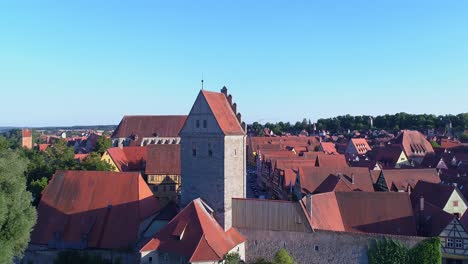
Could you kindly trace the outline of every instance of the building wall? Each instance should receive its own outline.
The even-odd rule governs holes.
[[[154,195],[164,201],[169,201],[171,200],[176,201],[179,193],[181,182],[181,175],[147,175],[147,182]],[[171,190],[171,186],[175,187]]]
[[[460,217],[464,214],[467,209],[467,205],[464,199],[457,190],[454,190],[443,210],[451,214],[459,213]],[[453,202],[458,201],[458,206],[455,206]]]
[[[246,173],[245,136],[225,136],[224,157],[224,186],[225,191],[224,196],[224,209],[225,215],[224,226],[225,230],[229,229],[232,225],[232,198],[246,198]]]
[[[30,246],[25,252],[21,263],[36,264],[48,264],[53,263],[57,256],[60,250],[50,250],[40,247]],[[128,264],[139,263],[139,254],[135,252],[127,252],[120,250],[85,250],[86,254],[93,255],[97,255],[105,259],[111,260],[114,263]]]
[[[30,137],[22,137],[22,147],[29,149],[32,149],[32,136],[28,136]]]
[[[402,151],[399,157],[397,162],[396,163],[395,169],[396,168],[400,168],[404,165],[409,166],[410,164],[407,157],[406,156],[404,152],[405,151]]]
[[[317,231],[312,233],[300,232],[276,231],[247,229],[237,228],[247,238],[246,247],[246,262],[251,263],[260,258],[271,260],[276,252],[281,248],[285,248],[295,259],[298,264],[315,264],[338,263],[336,264],[368,263],[367,254],[367,246],[374,239],[381,239],[384,235],[337,232],[327,231]],[[393,236],[386,236],[398,240],[408,246],[412,247],[425,238],[417,237]]]
[[[113,171],[117,172],[121,172],[120,171],[112,159],[110,155],[109,155],[107,151],[106,151],[101,158],[102,161],[105,161],[113,166]]]
[[[441,240],[441,248],[443,257],[447,257],[451,256],[468,258],[468,235],[463,227],[460,222],[456,218],[440,233],[439,237]],[[461,242],[461,247],[456,247],[456,241]],[[449,245],[448,242],[449,239],[451,239],[452,245]]]

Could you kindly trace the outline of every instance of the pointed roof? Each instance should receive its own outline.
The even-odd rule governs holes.
[[[383,169],[382,172],[387,187],[391,190],[392,186],[398,190],[406,191],[409,186],[413,188],[421,181],[429,182],[437,184],[441,182],[441,181],[436,169],[432,168],[426,169]]]
[[[201,90],[200,93],[205,99],[209,106],[220,128],[225,135],[244,135],[245,133],[232,108],[226,97],[223,93],[214,92],[203,90]]]
[[[185,256],[190,258],[189,262],[210,261],[217,261],[223,259],[224,255],[237,245],[245,241],[245,239],[236,229],[232,228],[225,232],[212,215],[212,209],[207,206],[200,198],[194,200],[188,205],[162,229],[145,245],[140,250],[140,252],[147,251],[159,251],[172,253]]]

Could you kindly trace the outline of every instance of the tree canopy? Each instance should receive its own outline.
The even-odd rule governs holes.
[[[19,156],[15,151],[7,149],[8,150],[0,150],[0,263],[8,263],[12,262],[13,258],[21,256],[29,242],[30,233],[36,221],[36,212],[34,208],[31,204],[31,194],[26,189],[26,181],[24,175],[27,165],[27,161]]]

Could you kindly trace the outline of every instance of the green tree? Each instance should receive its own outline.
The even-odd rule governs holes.
[[[281,249],[277,251],[275,255],[272,263],[275,264],[294,264],[295,262],[293,257],[283,248],[281,248]]]
[[[409,263],[416,264],[441,264],[442,262],[441,247],[441,243],[439,238],[435,237],[427,239],[420,243],[410,250],[409,255],[410,255],[409,259]]]
[[[433,148],[438,148],[441,146],[435,141],[430,141],[430,145],[431,144]]]
[[[31,204],[31,194],[26,189],[26,183],[24,173],[27,165],[25,160],[21,158],[17,153],[11,150],[4,150],[0,152],[0,263],[8,263],[12,262],[13,258],[21,256],[29,241],[32,228],[36,221],[36,212],[34,208]]]
[[[96,143],[95,150],[93,150],[101,155],[103,155],[107,149],[112,147],[112,143],[111,139],[104,136],[100,136],[97,141]]]
[[[78,168],[78,163],[74,157],[74,152],[73,148],[67,146],[66,140],[61,139],[51,147],[46,150],[46,161],[51,168],[54,173],[57,170],[72,170]]]
[[[375,240],[369,248],[368,251],[368,259],[370,264],[403,264],[408,263],[408,250],[406,246],[397,241],[390,239],[385,238],[381,240]]]
[[[92,152],[80,165],[80,169],[84,170],[103,171],[112,171],[114,170],[114,166],[105,161],[101,160],[101,155],[95,152]]]
[[[33,199],[33,205],[37,206],[39,203],[41,196],[43,190],[44,190],[48,183],[48,178],[46,177],[42,177],[41,179],[35,180],[32,181],[29,187],[30,192],[32,193]]]
[[[260,258],[256,260],[253,264],[272,264],[271,262],[267,261],[263,258]]]
[[[241,259],[239,253],[235,252],[231,253],[230,253],[225,256],[225,264],[239,264],[241,263]]]

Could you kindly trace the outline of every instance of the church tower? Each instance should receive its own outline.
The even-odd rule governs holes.
[[[232,197],[244,198],[246,191],[246,157],[245,153],[246,145],[245,123],[241,122],[241,114],[237,112],[237,105],[232,102],[232,96],[227,94],[227,90],[224,86],[220,93],[201,90],[198,95],[194,104],[180,133],[181,141],[181,205],[185,206],[195,199],[200,197],[204,201],[214,210],[214,216],[219,223],[226,231],[232,226]]]

